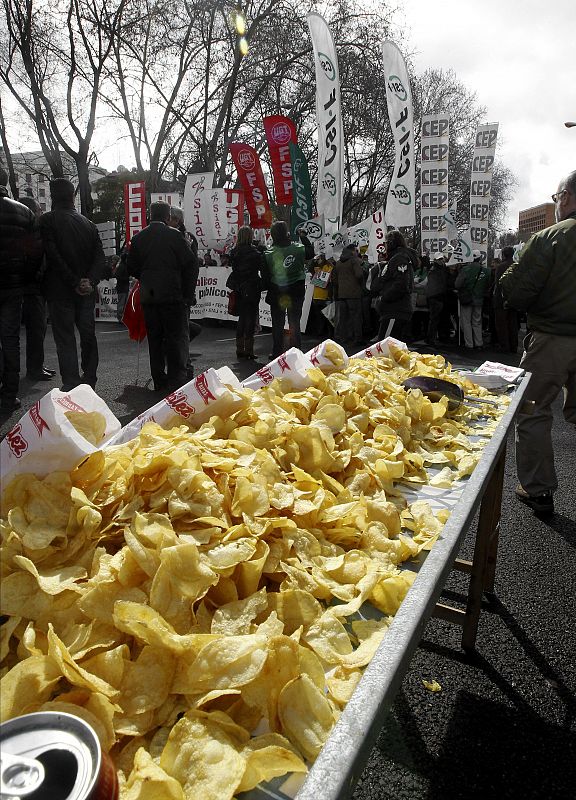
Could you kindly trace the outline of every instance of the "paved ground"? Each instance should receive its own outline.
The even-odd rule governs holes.
[[[431,619],[395,703],[357,786],[353,800],[455,800],[460,797],[469,800],[574,800],[576,796],[576,499],[575,435],[562,420],[559,403],[555,409],[554,441],[560,485],[556,498],[557,513],[545,523],[513,499],[515,477],[511,446],[505,476],[501,540],[495,603],[486,606],[482,615],[475,658],[469,658],[460,649],[459,631],[445,622]],[[101,357],[98,391],[124,424],[158,399],[144,387],[149,378],[146,341],[141,345],[140,378],[136,383],[138,346],[128,340],[125,329],[113,324],[101,324],[98,329]],[[242,380],[259,366],[235,361],[234,330],[227,325],[206,327],[191,347],[197,374],[208,367],[228,364]],[[32,384],[23,379],[20,394],[25,410],[58,382]],[[444,594],[451,603],[461,601],[467,582],[462,575],[451,576]],[[471,365],[487,359],[504,360],[495,353],[482,352],[474,362],[450,347],[444,353],[453,363]],[[271,346],[271,336],[265,334],[256,341],[263,365]],[[51,331],[47,334],[46,365],[57,367]],[[4,436],[23,411],[0,421],[0,436]],[[438,680],[443,691],[433,694],[424,688],[421,678]],[[462,552],[470,556],[468,542]]]

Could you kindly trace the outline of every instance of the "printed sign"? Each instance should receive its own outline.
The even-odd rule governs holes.
[[[258,154],[254,148],[246,144],[234,142],[230,144],[230,150],[238,175],[239,180],[244,191],[245,200],[250,219],[250,225],[254,228],[270,228],[272,221],[272,214],[265,182]]]
[[[470,201],[470,238],[473,249],[479,250],[482,255],[482,265],[487,263],[489,218],[492,178],[498,130],[498,123],[478,126],[475,137],[475,144],[471,168]]]
[[[291,144],[297,144],[297,134],[295,124],[289,118],[279,115],[263,117],[263,122],[271,160],[276,204],[281,205],[290,205],[293,201],[293,185],[291,155]]]
[[[124,187],[125,214],[126,222],[126,242],[129,243],[134,235],[142,230],[146,225],[146,211],[145,182],[140,182],[136,183],[127,183]]]
[[[421,179],[420,183],[421,225],[421,242],[422,254],[430,256],[445,251],[448,246],[450,237],[447,235],[445,215],[448,211],[448,197],[449,116],[444,112],[423,115],[421,133]]]

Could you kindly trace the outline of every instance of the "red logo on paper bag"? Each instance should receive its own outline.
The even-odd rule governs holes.
[[[288,363],[285,354],[284,354],[279,357],[278,356],[277,362],[281,369],[282,374],[286,371],[291,371],[291,368]]]
[[[21,433],[22,428],[19,422],[6,436],[6,440],[10,449],[16,458],[20,458],[24,452],[28,449],[28,443]]]
[[[271,135],[274,141],[279,144],[286,144],[291,140],[292,136],[292,132],[289,126],[285,123],[278,123],[272,127]]]
[[[256,374],[265,385],[269,383],[275,378],[268,366],[266,366],[256,372]]]
[[[310,357],[310,360],[312,364],[318,365],[319,363],[318,350],[319,352],[320,344],[313,349],[313,350]]]
[[[378,342],[375,349],[377,350],[375,351],[383,355],[384,351],[381,342]]]
[[[40,401],[38,401],[29,409],[29,415],[31,420],[38,432],[38,436],[42,437],[43,429],[50,430],[48,425],[45,420],[41,417],[39,409],[40,409]]]
[[[241,150],[238,155],[238,162],[241,167],[246,171],[254,169],[256,164],[255,159],[253,155],[250,151],[246,150]]]
[[[210,400],[216,401],[216,397],[210,392],[208,385],[208,381],[206,373],[203,373],[197,377],[194,383],[195,387],[201,396],[205,404],[208,405]]]
[[[179,390],[170,394],[165,398],[165,402],[179,415],[186,419],[195,413],[195,409],[188,403],[187,398],[184,392]]]
[[[63,398],[58,398],[54,401],[63,407],[69,410],[86,413],[86,410],[77,404],[69,395],[65,395]]]

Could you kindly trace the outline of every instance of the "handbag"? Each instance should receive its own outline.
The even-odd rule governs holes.
[[[473,293],[481,273],[482,273],[482,267],[479,267],[476,277],[473,284],[471,288],[463,287],[458,291],[458,298],[461,305],[467,306],[472,304],[473,298]]]
[[[238,297],[237,292],[234,290],[229,293],[228,298],[228,314],[232,316],[238,316],[237,306],[238,304]]]

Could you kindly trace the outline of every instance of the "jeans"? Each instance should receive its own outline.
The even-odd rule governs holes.
[[[26,367],[27,373],[36,374],[41,373],[44,365],[44,341],[47,327],[46,300],[39,294],[24,294],[22,310],[22,320],[26,329]]]
[[[271,298],[271,309],[273,344],[273,359],[284,353],[284,327],[286,315],[288,315],[289,335],[290,347],[301,348],[301,342],[300,321],[304,298],[304,287],[301,291],[295,290],[290,294],[282,294],[281,288]]]
[[[0,297],[0,354],[2,358],[1,384],[0,395],[2,404],[8,406],[12,404],[18,392],[20,367],[20,334],[22,295]]]
[[[187,365],[189,346],[188,313],[188,305],[182,303],[142,304],[147,332],[151,375],[156,388],[166,388],[175,389],[187,383]]]
[[[63,386],[69,389],[83,382],[87,383],[94,388],[97,380],[98,348],[95,330],[94,308],[95,304],[95,292],[86,296],[74,294],[55,300],[49,300],[48,304],[53,334],[56,345],[60,372]],[[80,337],[80,356],[82,375],[80,377],[75,331],[76,327]]]

